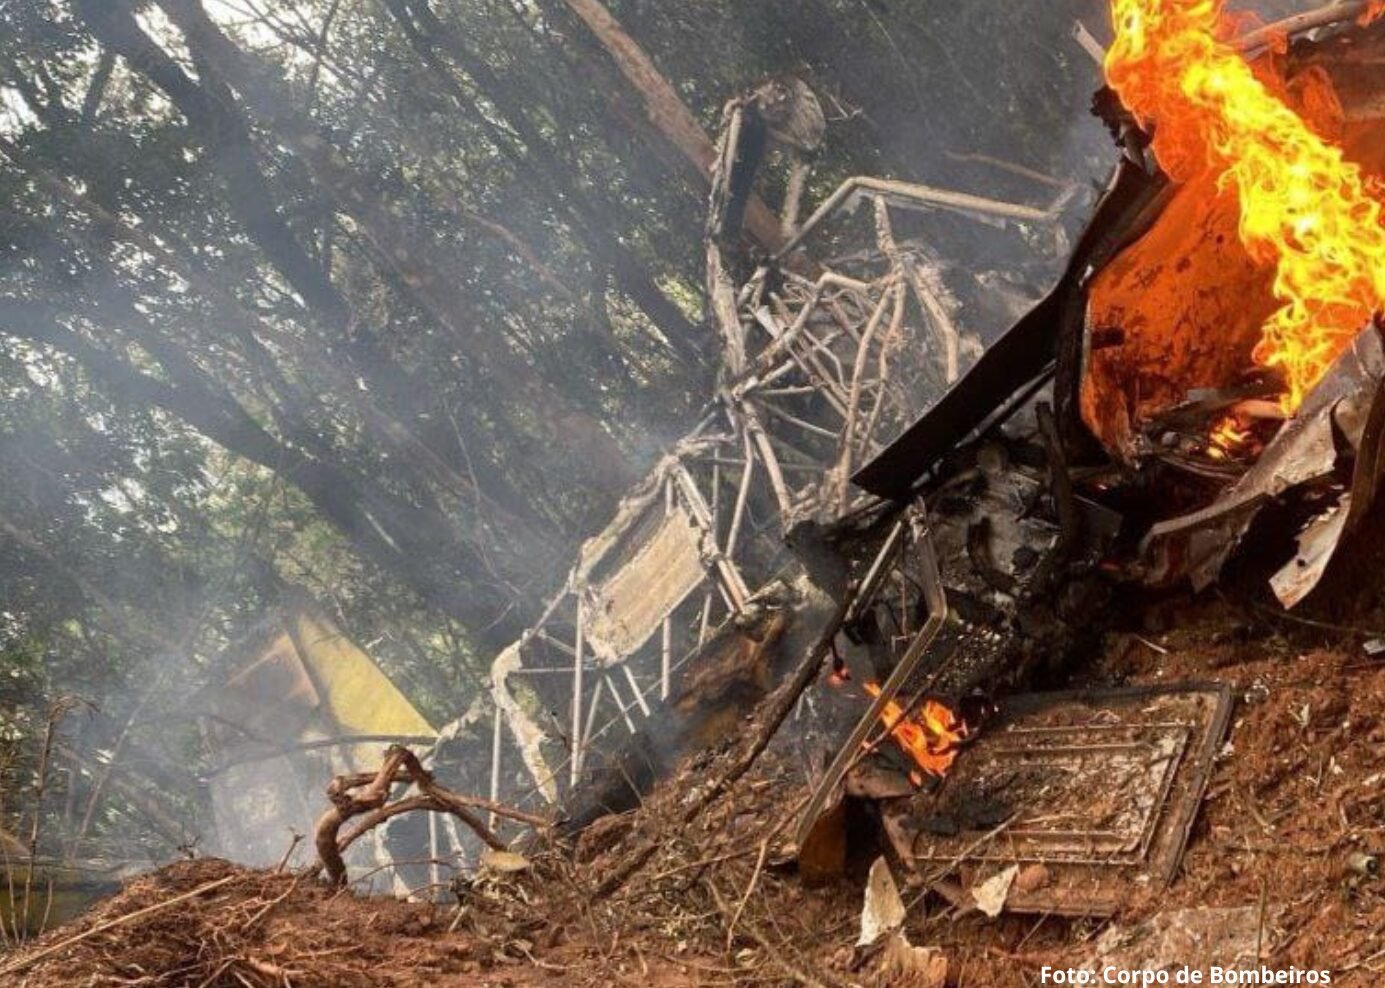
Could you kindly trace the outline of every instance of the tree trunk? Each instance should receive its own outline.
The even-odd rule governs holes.
[[[507,157],[535,194],[548,199],[578,237],[613,271],[617,287],[642,309],[685,363],[694,368],[707,367],[708,339],[659,288],[637,255],[609,230],[609,211],[596,204],[573,180],[547,140],[534,127],[520,103],[486,63],[469,51],[463,41],[435,15],[427,0],[384,0],[384,4],[415,50],[458,103],[488,135],[499,152]],[[518,137],[523,150],[515,149],[513,139],[479,108],[438,55],[441,51],[454,61],[490,101]]]
[[[362,178],[345,164],[340,155],[320,137],[312,122],[298,116],[282,91],[256,73],[243,54],[209,18],[198,0],[158,0],[159,5],[215,72],[236,88],[265,124],[298,153],[320,184],[361,227],[383,266],[394,270],[408,291],[436,321],[466,340],[512,400],[534,409],[539,423],[566,452],[595,488],[619,496],[635,477],[615,440],[591,414],[571,402],[558,388],[545,380],[469,314],[472,306],[456,289],[454,280],[435,266],[425,250],[420,250],[383,205],[375,201]]]
[[[248,130],[229,108],[187,75],[181,67],[144,32],[124,4],[100,0],[74,0],[74,7],[95,36],[163,90],[204,141],[227,188],[227,202],[238,221],[300,296],[335,325],[345,325],[350,317],[350,307],[323,270],[299,244],[267,193],[270,185],[256,159]]]
[[[661,73],[652,59],[598,0],[562,0],[586,24],[630,84],[640,95],[649,120],[657,130],[689,160],[708,183],[716,156],[714,144],[673,86]],[[757,195],[752,194],[746,210],[746,230],[763,247],[773,253],[783,242],[779,223],[775,215]]]
[[[446,493],[477,499],[489,518],[502,524],[507,536],[524,544],[526,551],[553,551],[561,542],[561,532],[494,468],[465,477],[411,427],[384,409],[358,387],[350,374],[316,348],[264,321],[241,302],[219,276],[196,261],[194,252],[181,243],[171,231],[158,231],[169,247],[129,224],[36,163],[11,143],[0,137],[0,151],[56,199],[84,211],[104,235],[142,249],[166,271],[176,273],[215,307],[218,318],[233,332],[252,367],[266,379],[279,399],[270,409],[288,437],[306,449],[326,452],[332,443],[309,424],[310,412],[320,418],[326,414],[317,401],[285,378],[278,359],[260,342],[267,339],[331,385],[333,394],[355,409],[374,438]],[[105,246],[93,243],[98,256]]]
[[[524,604],[485,580],[467,580],[467,574],[488,573],[487,564],[459,540],[446,519],[404,501],[337,464],[311,457],[276,440],[227,394],[207,384],[195,370],[181,361],[160,364],[174,383],[151,377],[59,323],[51,306],[0,297],[0,326],[12,335],[44,343],[69,355],[118,399],[143,407],[156,406],[169,412],[221,447],[279,474],[302,491],[322,514],[367,558],[392,573],[434,607],[457,618],[489,644],[500,646],[509,642],[523,629],[529,616]]]

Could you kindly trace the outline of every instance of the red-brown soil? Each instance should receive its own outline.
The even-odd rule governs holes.
[[[877,960],[853,952],[861,908],[861,862],[874,855],[867,824],[857,824],[855,861],[846,876],[812,888],[777,853],[803,792],[784,785],[783,755],[771,752],[725,797],[683,829],[672,822],[709,776],[706,759],[696,760],[621,825],[610,825],[576,865],[547,851],[513,884],[479,890],[454,930],[455,903],[415,904],[338,892],[311,878],[242,870],[214,860],[181,863],[132,882],[122,894],[16,956],[0,958],[0,968],[51,949],[11,982],[36,988],[83,985],[336,988],[340,986],[872,984],[884,983]],[[1233,684],[1237,697],[1230,735],[1194,827],[1181,872],[1168,891],[1133,890],[1127,908],[1111,921],[962,914],[900,881],[911,910],[906,932],[911,942],[944,951],[951,985],[1038,985],[1042,966],[1077,967],[1110,924],[1127,930],[1155,914],[1188,907],[1254,907],[1262,916],[1262,958],[1271,967],[1327,968],[1335,985],[1376,986],[1385,970],[1385,880],[1350,871],[1351,852],[1385,852],[1385,656],[1373,659],[1363,646],[1385,622],[1375,595],[1355,585],[1317,606],[1312,618],[1287,618],[1264,605],[1237,604],[1219,596],[1169,603],[1147,615],[1141,631],[1109,635],[1103,654],[1077,676],[1077,685],[1217,680]],[[615,895],[593,902],[591,890],[651,834],[658,851]],[[228,877],[225,885],[55,950],[62,941]]]

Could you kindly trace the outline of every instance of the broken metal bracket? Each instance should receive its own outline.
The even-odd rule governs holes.
[[[870,734],[880,723],[881,714],[900,692],[933,644],[947,619],[948,604],[927,519],[921,508],[915,510],[892,531],[867,576],[877,590],[883,581],[878,574],[888,570],[887,551],[891,557],[907,523],[912,530],[912,537],[918,553],[922,591],[927,608],[927,619],[867,710],[854,727],[814,790],[800,818],[796,834],[796,845],[803,847],[825,805],[855,760]],[[862,593],[857,600],[867,605],[874,595]]]

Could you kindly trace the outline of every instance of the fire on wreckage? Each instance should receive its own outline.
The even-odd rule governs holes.
[[[1244,52],[1224,35],[1220,5],[1116,0],[1116,40],[1105,63],[1113,87],[1095,101],[1124,151],[1118,169],[1056,287],[897,439],[853,475],[857,486],[905,511],[868,570],[873,574],[913,551],[924,622],[884,683],[818,784],[798,828],[800,847],[815,846],[838,790],[887,736],[913,759],[912,779],[945,774],[968,731],[945,714],[977,691],[987,696],[987,736],[925,800],[888,799],[883,822],[899,858],[913,866],[951,862],[979,878],[988,861],[1046,866],[1048,892],[1016,894],[1008,907],[1045,912],[1110,913],[1120,899],[1109,883],[1113,865],[1133,867],[1161,883],[1171,880],[1230,710],[1225,689],[1195,685],[1167,691],[990,698],[1025,681],[1037,663],[1074,654],[1111,584],[1208,586],[1254,531],[1256,556],[1273,562],[1269,584],[1284,607],[1296,606],[1319,584],[1343,539],[1356,530],[1376,497],[1384,425],[1385,227],[1381,221],[1380,91],[1364,67],[1385,51],[1385,30],[1360,22],[1281,51]],[[892,593],[886,578],[864,587],[847,618],[862,621],[870,595]],[[1254,523],[1263,516],[1290,523],[1294,544],[1280,544]],[[1094,791],[1114,795],[1085,828],[1077,824]],[[1033,823],[1063,819],[1062,831]]]
[[[632,803],[679,756],[735,730],[745,709],[818,639],[832,642],[835,685],[809,697],[804,737],[826,749],[796,835],[805,853],[839,815],[841,793],[882,800],[884,826],[901,859],[932,872],[941,861],[974,878],[1007,862],[1041,864],[1052,874],[1045,891],[1012,891],[1006,907],[1093,914],[1114,909],[1119,882],[1138,872],[1157,884],[1172,877],[1229,715],[1228,691],[1199,683],[1162,691],[1017,695],[1041,671],[1054,672],[1096,638],[1104,605],[1123,587],[1208,586],[1246,542],[1286,608],[1313,590],[1374,501],[1385,422],[1385,353],[1374,305],[1353,281],[1352,304],[1285,298],[1284,251],[1313,245],[1305,215],[1380,223],[1370,202],[1322,207],[1304,191],[1374,195],[1385,169],[1380,84],[1370,69],[1385,53],[1385,29],[1338,18],[1312,40],[1254,33],[1235,47],[1201,22],[1157,26],[1157,3],[1117,0],[1124,30],[1107,63],[1116,86],[1094,102],[1118,142],[1119,164],[1071,250],[1054,234],[1074,188],[1042,208],[897,181],[851,178],[799,225],[796,201],[785,205],[785,242],[769,257],[742,250],[738,227],[758,172],[777,146],[790,158],[790,197],[798,196],[822,112],[801,84],[730,103],[718,152],[706,246],[708,307],[724,353],[716,401],[706,419],[663,457],[602,533],[591,539],[541,621],[494,662],[490,795],[562,804],[569,831]],[[1208,155],[1163,169],[1161,141],[1204,142],[1264,162],[1246,133],[1233,146],[1201,105],[1182,129],[1168,123],[1170,94],[1132,92],[1120,60],[1181,58],[1179,45],[1213,61],[1298,141],[1336,168],[1355,161],[1358,181],[1291,184],[1274,218],[1298,237],[1246,220],[1243,189],[1224,175],[1241,161]],[[1050,289],[985,348],[966,330],[957,299],[910,219],[926,212],[1020,229],[1058,260]],[[1293,307],[1334,318],[1328,340],[1285,356]],[[1111,804],[1073,817],[1071,804],[1098,779]],[[462,720],[443,731],[435,765],[473,733]],[[841,228],[865,234],[866,246],[843,252]],[[972,287],[984,304],[1004,294],[979,278]],[[919,757],[891,767],[895,747],[912,748]],[[1034,821],[1067,813],[1061,832]]]
[[[1368,299],[1284,300],[1279,290],[1295,281],[1247,233],[1247,195],[1227,189],[1226,167],[1208,163],[1172,182],[1157,167],[1158,141],[1150,152],[1134,118],[1110,98],[1097,98],[1127,151],[1058,288],[983,355],[974,370],[853,480],[882,497],[930,496],[958,474],[958,465],[1036,404],[1033,398],[996,410],[995,394],[1028,396],[1047,378],[1064,463],[1069,479],[1078,520],[1097,504],[1120,509],[1125,536],[1103,562],[1121,578],[1163,585],[1187,577],[1198,590],[1212,582],[1260,509],[1293,498],[1309,510],[1298,551],[1275,576],[1272,585],[1286,607],[1301,601],[1322,576],[1336,542],[1359,521],[1373,498],[1379,437],[1381,358],[1379,299],[1385,298],[1385,242],[1374,176],[1385,173],[1385,149],[1379,148],[1378,110],[1366,105],[1379,91],[1363,79],[1364,50],[1384,48],[1379,28],[1354,29],[1317,44],[1297,46],[1282,58],[1265,54],[1251,63],[1281,91],[1286,114],[1300,102],[1331,118],[1321,125],[1335,130],[1350,157],[1332,159],[1354,177],[1363,204],[1335,205],[1338,178],[1323,175],[1281,196],[1306,200],[1278,221],[1307,228],[1317,217],[1316,184],[1328,206],[1375,230],[1362,268],[1374,281],[1348,288]],[[1334,327],[1310,320],[1289,336],[1280,326],[1291,309],[1338,320]],[[1355,247],[1306,241],[1299,252],[1349,258]],[[1315,353],[1314,361],[1288,354],[1295,345]]]
[[[1285,608],[1305,600],[1375,500],[1385,414],[1381,310],[1385,292],[1385,234],[1378,197],[1385,169],[1374,90],[1360,66],[1385,36],[1362,23],[1280,53],[1245,54],[1224,37],[1219,4],[1114,3],[1116,39],[1105,63],[1113,86],[1095,101],[1126,153],[1059,285],[908,430],[853,477],[858,486],[926,516],[950,608],[996,607],[1007,638],[1002,665],[967,665],[967,647],[911,649],[817,788],[798,835],[809,844],[838,783],[878,739],[877,721],[899,690],[917,702],[944,684],[956,692],[1022,683],[1030,663],[1075,645],[1099,582],[1208,587],[1253,531],[1257,557],[1277,559],[1269,584]],[[923,803],[894,800],[884,810],[886,832],[905,863],[970,862],[977,877],[989,861],[1044,863],[1048,894],[1012,897],[1008,909],[1110,913],[1119,897],[1100,878],[1122,854],[1156,880],[1170,881],[1228,713],[1225,693],[1190,686],[1187,710],[1165,719],[1191,732],[1176,742],[1119,714],[1119,697],[1005,697],[982,745]],[[1116,728],[1138,765],[1159,765],[1159,780],[1097,755],[1097,728]],[[1077,809],[1114,790],[1133,815],[1125,825],[1116,807],[1093,814],[1101,829],[1076,827]],[[1259,515],[1291,522],[1293,545],[1277,544]],[[1065,821],[1062,834],[1029,824],[1047,812]],[[1035,539],[1036,520],[1051,528],[1050,539]],[[1148,693],[1139,704],[1177,703]],[[911,659],[929,672],[903,671]]]

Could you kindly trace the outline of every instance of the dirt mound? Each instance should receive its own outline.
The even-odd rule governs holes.
[[[447,988],[608,985],[638,975],[641,988],[675,988],[689,984],[688,966],[666,962],[656,954],[634,960],[629,942],[617,953],[610,945],[611,915],[594,916],[573,904],[575,891],[538,867],[526,874],[524,890],[473,885],[462,911],[454,900],[431,905],[363,895],[330,886],[313,875],[251,870],[215,858],[178,863],[137,879],[77,921],[54,931],[17,953],[0,956],[0,984],[36,988],[104,988],[110,986],[153,988]]]
[[[695,757],[633,813],[608,822],[577,858],[535,856],[533,867],[505,888],[473,887],[461,914],[449,895],[438,906],[360,897],[309,877],[240,869],[215,859],[181,863],[138,880],[87,916],[0,963],[0,983],[38,987],[127,985],[205,988],[628,984],[655,986],[797,982],[830,986],[889,983],[877,962],[854,949],[861,911],[862,868],[879,853],[870,819],[852,820],[846,876],[809,884],[782,847],[803,797],[787,768],[797,752],[771,750],[726,795],[690,824],[687,808],[708,783],[715,759]],[[1050,916],[981,916],[940,902],[903,871],[908,939],[946,956],[948,985],[1031,985],[1044,965],[1072,967],[1091,959],[1099,943],[1208,906],[1214,915],[1241,916],[1243,931],[1270,967],[1328,968],[1336,985],[1378,985],[1385,962],[1385,880],[1363,864],[1385,849],[1385,660],[1364,647],[1375,610],[1304,619],[1213,598],[1175,602],[1135,633],[1118,634],[1072,686],[1218,680],[1231,684],[1237,697],[1228,743],[1218,760],[1179,875],[1167,891],[1132,889],[1128,903],[1110,923]],[[608,895],[595,894],[633,853],[644,863]]]
[[[214,988],[276,985],[333,988],[478,984],[475,974],[481,967],[469,938],[446,932],[446,913],[430,905],[358,897],[305,877],[244,869],[216,859],[182,862],[130,882],[123,891],[75,923],[55,931],[0,964],[0,981],[19,971],[18,983],[30,988],[120,985]]]
[[[1377,874],[1356,870],[1385,852],[1385,661],[1371,657],[1349,636],[1328,634],[1341,642],[1330,648],[1306,646],[1277,635],[1244,645],[1226,622],[1211,618],[1164,638],[1167,656],[1137,645],[1144,655],[1127,657],[1142,680],[1214,676],[1237,687],[1239,700],[1227,746],[1214,776],[1180,876],[1158,907],[1181,905],[1247,906],[1263,898],[1278,916],[1265,929],[1266,957],[1279,966],[1325,967],[1339,973],[1334,984],[1377,984],[1385,965],[1385,888]]]

